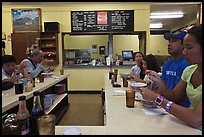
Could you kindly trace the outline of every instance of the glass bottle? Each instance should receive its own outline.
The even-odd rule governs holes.
[[[109,75],[109,79],[111,79],[113,74],[114,74],[113,71],[112,67],[110,67]]]
[[[28,110],[26,106],[26,96],[19,96],[19,109],[17,113],[17,119],[19,120],[21,129],[21,135],[29,135],[30,133],[30,125],[29,121],[30,115]]]
[[[27,83],[25,87],[25,91],[28,92],[33,90],[32,79],[29,71],[28,74]]]
[[[32,78],[32,84],[34,88],[35,86],[35,78]]]
[[[42,108],[40,98],[40,93],[41,95],[40,91],[36,91],[32,94],[34,95],[33,106],[30,119],[31,125],[31,134],[34,135],[39,135],[38,127],[37,123],[37,119],[42,115],[45,114],[45,113]]]
[[[20,73],[16,73],[16,80],[17,78],[16,84],[20,84]]]

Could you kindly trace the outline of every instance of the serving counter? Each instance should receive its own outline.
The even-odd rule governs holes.
[[[52,106],[47,109],[44,109],[44,96],[47,94],[51,93],[55,93],[54,88],[55,85],[58,84],[65,84],[66,89],[67,91],[68,85],[67,87],[68,76],[70,75],[60,75],[58,76],[46,77],[43,83],[40,83],[36,78],[36,82],[35,86],[32,91],[28,92],[25,92],[25,91],[21,94],[15,94],[15,89],[14,87],[8,90],[6,90],[2,91],[2,115],[7,114],[13,113],[17,113],[19,104],[18,97],[24,95],[26,96],[26,104],[29,111],[30,112],[31,112],[33,104],[33,92],[38,91],[42,92],[41,93],[41,102],[42,106],[45,111],[46,114],[50,114],[51,113],[56,115],[56,123],[58,123],[61,118],[66,111],[68,106],[68,93],[64,93],[56,96],[56,98]]]
[[[145,111],[150,111],[151,108],[144,107],[141,102],[135,101],[135,108],[126,108],[126,98],[124,94],[116,94],[116,91],[120,91],[125,93],[125,90],[129,89],[129,87],[125,88],[124,87],[118,88],[113,88],[109,79],[108,78],[108,74],[106,74],[105,77],[105,126],[79,126],[82,135],[95,135],[99,134],[106,135],[116,135],[114,134],[123,135],[174,135],[172,134],[179,135],[200,135],[203,133],[199,130],[191,127],[183,122],[172,115],[162,110],[164,108],[158,108],[159,111],[165,112],[160,114],[158,113],[145,113]],[[63,129],[69,126],[56,126],[55,133],[57,135],[63,135]],[[156,110],[151,110],[152,112]],[[121,81],[121,78],[118,79]]]

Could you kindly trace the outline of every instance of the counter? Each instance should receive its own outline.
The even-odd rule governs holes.
[[[165,115],[146,115],[143,111],[143,109],[147,109],[140,103],[141,102],[135,101],[135,107],[133,108],[127,108],[126,105],[126,99],[124,95],[116,96],[115,95],[114,90],[116,89],[121,90],[125,90],[129,89],[129,87],[125,88],[113,88],[108,78],[108,74],[105,74],[105,113],[106,111],[105,120],[105,126],[79,126],[81,129],[81,134],[84,135],[95,135],[99,134],[108,135],[113,135],[115,134],[122,135],[157,135],[201,135],[202,133],[201,131],[191,127],[167,112]],[[56,126],[55,133],[57,135],[62,135],[63,133],[63,129],[68,126]]]
[[[26,102],[29,112],[31,112],[33,104],[33,92],[38,91],[42,92],[41,93],[41,102],[42,106],[45,111],[46,115],[47,114],[51,113],[57,115],[56,122],[57,123],[58,123],[60,119],[66,111],[68,106],[68,94],[66,93],[58,95],[57,95],[56,99],[51,107],[47,109],[44,109],[44,95],[48,94],[49,93],[55,93],[54,89],[54,85],[59,83],[64,84],[66,85],[66,89],[67,91],[67,79],[69,75],[62,75],[58,76],[54,76],[45,78],[43,83],[39,83],[39,80],[36,79],[36,85],[31,92],[24,92],[21,94],[15,94],[15,89],[14,87],[8,90],[6,90],[2,91],[2,114],[9,113],[7,114],[13,113],[17,113],[18,109],[18,103],[19,105],[18,97],[24,95],[26,96]]]
[[[111,66],[103,65],[96,65],[94,66],[90,64],[86,63],[87,64],[71,64],[63,66],[63,68],[66,68],[64,69],[69,68],[97,68],[95,69],[100,68],[106,68],[110,69],[110,67],[114,69],[115,68],[130,68],[135,65],[115,65]]]

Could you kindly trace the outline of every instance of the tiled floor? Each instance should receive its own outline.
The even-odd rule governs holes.
[[[102,126],[104,123],[103,118],[104,118],[103,114],[103,110],[101,98],[101,94],[69,94],[69,103],[70,103],[69,107],[67,111],[64,115],[62,119],[60,121],[58,125],[77,125],[82,126],[80,125],[96,126]]]

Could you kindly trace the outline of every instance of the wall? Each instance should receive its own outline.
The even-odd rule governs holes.
[[[146,31],[147,35],[147,43],[146,41],[147,47],[147,49],[150,53],[149,46],[149,35],[150,31],[149,26],[150,21],[149,17],[150,11],[150,7],[149,3],[134,3],[130,5],[124,4],[117,5],[112,4],[104,5],[106,4],[101,4],[91,5],[87,4],[83,6],[74,6],[70,7],[65,5],[61,6],[37,6],[33,4],[32,5],[24,6],[19,5],[19,4],[15,6],[3,6],[2,9],[2,32],[6,32],[7,35],[12,33],[12,22],[11,9],[18,8],[40,8],[42,12],[42,26],[42,30],[44,30],[44,24],[43,22],[59,22],[60,24],[60,28],[61,32],[70,32],[71,30],[71,23],[70,25],[71,20],[70,15],[70,11],[75,10],[126,10],[134,10],[135,12],[135,21],[134,25],[135,31]],[[11,42],[10,41],[6,47],[6,53],[11,54],[12,54],[11,46]],[[63,54],[62,53],[61,39],[61,35],[59,35],[59,55]],[[59,56],[59,60],[60,66],[62,63],[62,56]]]
[[[168,41],[163,38],[163,35],[151,35],[150,38],[150,46],[151,54],[156,55],[168,55],[168,48],[167,44],[168,46]]]
[[[149,3],[145,2],[146,3],[133,3],[130,5],[106,5],[102,4],[92,5],[91,6],[87,4],[84,6],[74,6],[70,7],[65,5],[63,6],[34,6],[36,5],[23,6],[19,5],[15,6],[2,7],[2,32],[6,32],[7,35],[12,33],[12,24],[11,9],[16,8],[41,8],[42,14],[42,30],[44,30],[44,22],[60,22],[60,32],[71,32],[71,24],[70,11],[75,10],[75,11],[80,10],[134,10],[134,19],[135,17],[134,27],[135,31],[146,31],[146,49],[147,49],[146,53],[152,53],[155,49],[150,46],[150,28],[149,29],[150,19],[149,17],[150,13],[150,7]],[[69,86],[69,90],[99,90],[104,87],[104,74],[110,70],[106,69],[89,69],[85,70],[77,69],[65,69],[65,73],[70,73],[71,75],[68,82]],[[140,49],[137,47],[138,42],[137,36],[126,36],[120,35],[122,36],[114,36],[114,42],[115,46],[113,51],[113,55],[121,52],[123,44],[128,49],[132,49],[136,50]],[[56,69],[57,72],[59,69],[62,65],[62,46],[61,35],[59,35],[59,65]],[[12,54],[11,46],[11,42],[8,42],[8,45],[6,47],[6,53]],[[155,39],[151,44],[162,43],[156,40],[162,40],[160,39]],[[80,40],[78,44],[78,46],[83,45],[82,41]],[[102,44],[106,43],[106,38],[102,38],[103,40]],[[85,46],[90,47],[90,43]],[[129,69],[124,70],[129,72]],[[72,45],[73,47],[75,43]]]

